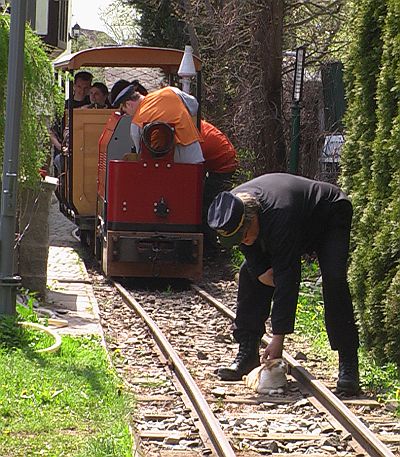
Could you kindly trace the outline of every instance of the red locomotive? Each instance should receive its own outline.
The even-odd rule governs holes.
[[[174,163],[173,156],[173,127],[159,122],[147,125],[144,130],[140,155],[126,152],[130,139],[125,136],[130,132],[126,127],[127,117],[114,112],[108,122],[99,143],[98,180],[98,194],[96,220],[96,255],[101,261],[104,272],[110,276],[145,276],[189,278],[194,279],[201,276],[202,266],[203,237],[201,233],[201,222],[203,171],[203,165]]]

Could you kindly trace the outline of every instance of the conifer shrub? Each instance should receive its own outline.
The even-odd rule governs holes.
[[[342,182],[352,197],[355,209],[353,240],[354,249],[349,272],[351,285],[361,330],[362,341],[381,363],[391,361],[400,366],[400,296],[399,292],[400,284],[400,123],[399,105],[400,101],[400,3],[395,0],[362,0],[356,11],[356,25],[347,61],[348,109],[346,115],[347,139],[343,157],[343,167]]]

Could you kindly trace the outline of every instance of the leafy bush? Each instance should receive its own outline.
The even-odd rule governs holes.
[[[21,134],[20,141],[20,183],[26,187],[35,187],[39,180],[38,170],[45,164],[50,148],[48,129],[57,110],[62,109],[62,97],[55,82],[52,66],[43,44],[39,37],[33,33],[28,26],[25,35],[25,46]],[[6,108],[6,98],[10,17],[4,13],[0,18],[0,163],[3,163]]]

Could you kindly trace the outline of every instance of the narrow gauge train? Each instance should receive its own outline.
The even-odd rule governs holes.
[[[69,140],[62,158],[62,171],[59,176],[59,186],[57,194],[60,202],[60,210],[78,226],[82,243],[90,246],[101,264],[103,272],[109,276],[144,277],[163,277],[196,279],[202,275],[203,241],[201,226],[203,171],[202,165],[173,163],[173,127],[163,123],[152,123],[145,127],[142,142],[142,152],[139,156],[132,153],[133,145],[130,135],[131,117],[109,109],[70,108],[65,111],[65,123],[69,131]],[[76,70],[88,70],[105,80],[109,86],[118,79],[138,79],[149,91],[158,89],[164,85],[176,85],[177,72],[184,54],[181,50],[130,46],[111,46],[84,50],[59,58],[53,63],[61,81],[69,81]],[[197,74],[196,95],[200,104],[201,64],[199,58],[193,57]],[[73,97],[72,84],[65,84],[69,98]]]

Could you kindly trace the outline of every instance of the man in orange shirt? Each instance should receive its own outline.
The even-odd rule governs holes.
[[[236,150],[225,134],[210,123],[203,120],[201,122],[201,134],[204,142],[200,143],[204,158],[205,176],[203,203],[203,222],[204,244],[205,254],[212,255],[217,252],[217,235],[215,231],[208,226],[207,219],[208,208],[215,197],[222,191],[229,191],[233,186],[232,177],[238,166],[238,160]]]
[[[174,87],[166,87],[150,93],[145,96],[139,93],[133,84],[123,89],[116,97],[113,103],[113,107],[119,107],[122,112],[132,116],[131,135],[135,145],[136,151],[140,153],[140,141],[143,128],[146,124],[155,121],[159,121],[174,124],[175,146],[174,161],[178,163],[188,163],[195,164],[204,162],[203,156],[199,141],[203,140],[191,117],[197,113],[198,103],[195,97],[185,93]]]

